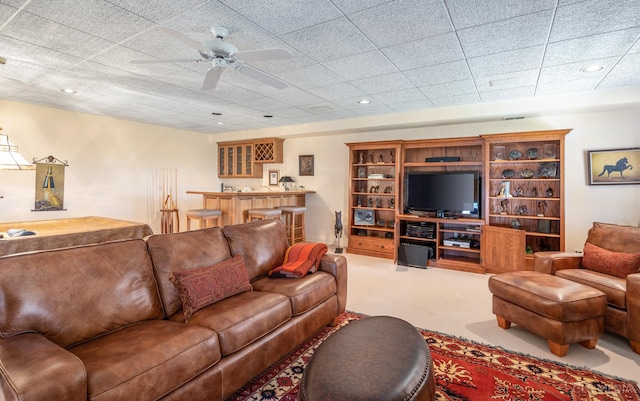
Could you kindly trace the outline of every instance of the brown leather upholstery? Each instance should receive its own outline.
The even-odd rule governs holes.
[[[412,400],[435,400],[435,380],[432,361],[428,346],[416,328],[403,320],[386,316],[375,316],[351,322],[323,342],[316,350],[310,360],[301,381],[298,394],[298,400],[303,401],[347,400],[374,400],[379,401]]]
[[[539,252],[534,254],[534,270],[545,273],[554,275],[598,289],[606,294],[608,306],[605,316],[605,330],[609,331],[628,338],[634,352],[640,353],[640,273],[629,274],[625,279],[585,269],[581,267],[582,259],[582,254],[554,252]],[[624,226],[595,222],[588,233],[587,242],[602,248],[615,252],[640,253],[640,227]]]
[[[518,271],[498,274],[489,278],[488,286],[492,294],[492,311],[497,316],[499,326],[507,330],[512,322],[547,339],[552,352],[559,356],[565,356],[569,344],[579,342],[588,348],[593,348],[604,329],[604,315],[607,307],[605,294],[597,289],[555,276],[533,271]]]
[[[150,236],[147,240],[131,240],[9,256],[0,259],[0,399],[31,401],[66,400],[163,400],[222,401],[323,326],[334,322],[346,303],[346,259],[340,255],[325,255],[318,272],[302,280],[282,279],[265,282],[265,288],[235,295],[196,311],[189,324],[184,324],[181,299],[167,276],[173,271],[208,266],[232,257],[232,249],[246,257],[255,282],[277,263],[282,263],[288,240],[281,222],[271,220],[228,228],[233,248],[220,228]]]

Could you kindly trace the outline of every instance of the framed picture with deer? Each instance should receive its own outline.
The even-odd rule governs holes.
[[[634,184],[640,184],[640,148],[627,148],[624,149],[592,150],[588,151],[588,169],[589,185],[611,185]]]

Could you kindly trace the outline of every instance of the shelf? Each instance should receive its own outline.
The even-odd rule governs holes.
[[[528,215],[524,215],[504,214],[490,214],[489,217],[500,218],[527,219],[544,220],[548,220],[557,221],[562,220],[558,217],[546,216]]]
[[[480,167],[484,165],[482,161],[455,161],[453,162],[405,162],[404,165],[405,168],[410,167],[444,167],[465,166],[476,166]]]
[[[466,248],[451,246],[440,245],[439,248],[445,250],[459,251],[463,252],[476,253],[480,254],[480,249],[476,248]]]

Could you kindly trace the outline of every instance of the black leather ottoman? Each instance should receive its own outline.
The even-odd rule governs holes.
[[[332,335],[317,348],[303,375],[298,394],[298,400],[305,401],[347,400],[352,401],[435,400],[435,382],[433,364],[428,346],[417,329],[406,321],[388,316],[377,316],[365,318],[352,322]]]

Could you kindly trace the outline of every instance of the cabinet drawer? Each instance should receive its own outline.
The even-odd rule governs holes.
[[[394,253],[394,240],[376,238],[357,236],[350,236],[349,238],[348,251],[354,253],[358,253],[383,256],[385,255],[393,257]]]

